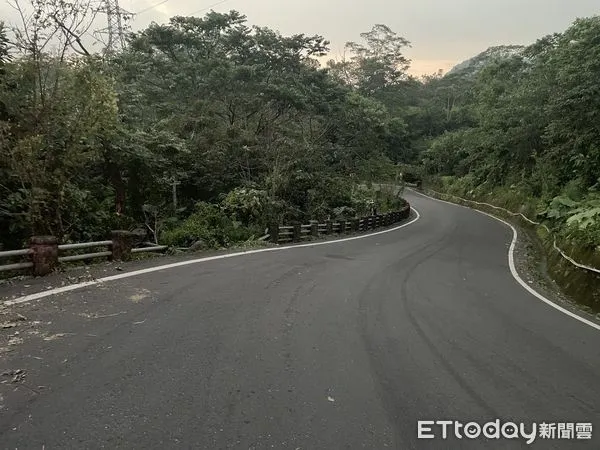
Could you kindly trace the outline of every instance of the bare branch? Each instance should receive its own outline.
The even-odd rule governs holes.
[[[64,33],[74,39],[82,51],[78,51],[73,45],[72,47],[74,51],[85,56],[91,56],[87,49],[83,45],[79,36],[78,36],[61,22],[56,16],[56,13],[52,17],[60,28],[62,29]],[[70,42],[69,38],[66,42]]]

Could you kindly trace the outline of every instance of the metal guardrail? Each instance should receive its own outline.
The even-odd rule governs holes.
[[[338,234],[345,234],[355,232],[361,232],[391,225],[407,218],[410,214],[410,206],[408,203],[402,210],[360,218],[356,218],[351,220],[329,221],[325,223],[318,223],[313,220],[311,224],[281,225],[274,222],[268,230],[268,237],[271,242],[276,244],[292,242],[299,242],[325,235]]]
[[[112,241],[108,240],[106,241],[99,241],[86,243],[64,244],[58,245],[58,250],[71,250],[76,249],[96,247],[103,246],[112,246]]]
[[[32,239],[31,248],[5,251],[0,252],[0,260],[4,258],[29,257],[30,261],[12,262],[8,264],[0,265],[0,272],[32,269],[34,274],[44,275],[50,272],[57,264],[101,258],[128,259],[128,255],[146,252],[156,252],[166,250],[169,246],[154,245],[138,248],[130,248],[129,244],[123,246],[118,243],[120,234],[128,232],[117,232],[113,240],[109,240],[56,245],[56,239],[52,237],[43,238],[41,242],[35,242],[36,237]],[[64,252],[99,247],[108,247],[109,250],[70,255],[60,255]]]
[[[31,268],[35,265],[31,262],[24,262],[26,263],[21,263],[9,264],[0,266],[0,273],[1,271],[20,270],[30,268]]]
[[[147,247],[135,248],[131,250],[131,253],[135,253],[150,252],[166,250],[169,246],[153,246],[151,247]]]
[[[107,257],[112,256],[112,251],[104,251],[106,252],[101,252],[82,254],[69,256],[59,257],[58,260],[60,262],[70,262],[90,259],[102,257]]]
[[[22,249],[18,250],[4,251],[0,252],[0,257],[5,257],[22,256],[32,254],[33,251],[30,249]]]
[[[58,244],[56,238],[51,236],[39,236],[31,238],[31,248],[5,251],[0,252],[0,258],[30,257],[30,261],[12,262],[8,264],[0,265],[0,272],[31,269],[34,275],[45,275],[51,272],[58,264],[107,257],[117,260],[128,259],[133,254],[166,250],[168,246],[154,245],[137,248],[131,248],[131,233],[127,231],[112,231],[112,240],[97,241],[82,243]],[[410,213],[410,205],[406,205],[403,210],[357,219],[334,222],[305,224],[290,226],[280,226],[274,223],[273,228],[265,230],[265,235],[258,240],[270,239],[274,243],[306,240],[320,235],[339,234],[368,230],[395,223],[407,217]],[[71,255],[58,255],[63,252],[98,247],[109,247],[110,250]]]

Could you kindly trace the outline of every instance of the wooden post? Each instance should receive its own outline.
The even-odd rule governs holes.
[[[32,256],[33,267],[32,271],[35,276],[43,276],[48,274],[53,271],[58,264],[58,241],[56,237],[52,236],[35,236],[30,239],[30,248],[32,251],[31,258]]]
[[[279,244],[279,225],[277,222],[273,222],[270,226],[269,229],[269,233],[271,242],[275,244]]]
[[[327,229],[326,234],[328,234],[328,235],[333,233],[333,223],[332,221],[328,219],[326,222]]]
[[[339,233],[341,234],[345,234],[346,232],[346,220],[342,220],[338,223],[340,223]]]
[[[294,242],[298,242],[302,240],[301,225],[300,223],[294,223],[293,226],[293,240]]]
[[[133,239],[134,235],[130,232],[125,230],[114,230],[111,232],[112,244],[112,259],[118,261],[127,261],[131,259],[131,251],[133,244]]]
[[[352,220],[352,230],[356,232],[358,232],[360,229],[360,219],[356,218]]]

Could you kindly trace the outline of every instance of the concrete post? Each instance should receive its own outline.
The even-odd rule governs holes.
[[[295,223],[293,226],[293,241],[295,242],[299,242],[302,240],[301,225],[300,223]]]
[[[271,242],[275,244],[278,244],[279,240],[279,224],[276,222],[272,222],[269,228],[269,233]]]
[[[331,220],[327,220],[326,223],[327,229],[326,234],[328,234],[328,235],[333,233],[333,222]]]
[[[58,241],[56,237],[52,236],[35,236],[30,239],[30,249],[32,250],[33,274],[36,276],[43,276],[48,274],[53,271],[58,264]]]
[[[111,232],[112,244],[112,259],[118,261],[127,261],[131,259],[131,251],[133,244],[133,240],[134,236],[131,232],[124,230],[114,230]]]
[[[314,237],[318,237],[318,221],[312,221],[311,224],[311,235]]]

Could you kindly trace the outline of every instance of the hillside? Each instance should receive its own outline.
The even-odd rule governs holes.
[[[503,59],[522,54],[526,47],[519,45],[503,45],[491,47],[475,56],[458,64],[449,71],[447,75],[458,75],[458,74],[467,76],[474,75],[491,62],[499,59]]]

